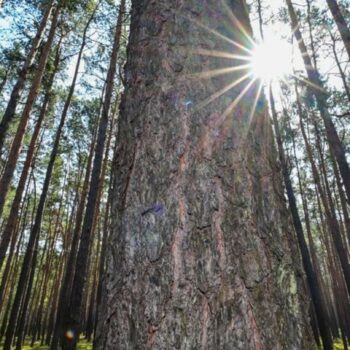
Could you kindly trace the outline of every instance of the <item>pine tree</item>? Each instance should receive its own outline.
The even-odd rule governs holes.
[[[122,100],[118,129],[118,155],[114,167],[115,175],[111,217],[113,221],[107,261],[107,296],[97,349],[155,348],[250,349],[270,349],[313,348],[300,313],[303,308],[296,293],[293,316],[287,306],[293,289],[299,289],[294,270],[288,268],[294,248],[286,243],[291,238],[287,231],[280,230],[286,219],[284,205],[280,199],[281,188],[265,101],[256,82],[243,80],[244,68],[225,74],[219,73],[229,69],[226,58],[210,58],[193,54],[189,48],[210,48],[213,57],[218,52],[231,52],[234,57],[230,63],[241,64],[238,58],[252,45],[247,9],[243,1],[227,1],[228,6],[211,0],[200,2],[191,0],[184,3],[161,1],[150,4],[146,1],[133,2],[126,74],[126,91]],[[194,79],[196,72],[208,79]],[[284,278],[278,266],[284,266]]]

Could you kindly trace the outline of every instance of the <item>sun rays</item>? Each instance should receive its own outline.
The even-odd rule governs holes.
[[[232,36],[222,32],[228,29],[220,30],[220,26],[214,28],[210,28],[198,20],[189,19],[200,30],[204,30],[208,35],[212,35],[215,39],[222,41],[225,45],[225,49],[206,48],[198,47],[190,50],[191,54],[204,56],[213,61],[210,69],[203,69],[188,76],[191,80],[203,80],[223,77],[222,87],[202,101],[198,101],[197,105],[193,107],[193,112],[201,110],[222,97],[235,95],[229,103],[220,112],[220,117],[218,121],[223,123],[233,112],[249,92],[249,110],[246,116],[247,128],[245,138],[248,134],[252,121],[256,114],[260,99],[263,93],[264,87],[273,86],[278,87],[281,82],[288,84],[289,79],[297,79],[315,89],[320,89],[305,78],[294,73],[293,45],[286,40],[280,39],[276,33],[266,33],[265,37],[263,42],[256,42],[251,35],[251,27],[246,28],[237,18],[224,0],[220,1],[224,8],[231,27],[236,31]],[[230,92],[240,84],[239,94]],[[228,45],[232,47],[232,52],[226,49]],[[220,62],[215,69],[215,59]],[[228,79],[231,75],[233,80]]]
[[[291,56],[292,58],[290,47],[286,42],[276,38],[270,37],[269,39],[255,46],[250,61],[251,69],[255,76],[263,80],[267,83],[277,80],[282,80],[289,75],[292,74],[292,63]]]

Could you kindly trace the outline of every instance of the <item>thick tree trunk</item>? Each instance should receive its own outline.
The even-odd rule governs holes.
[[[102,109],[102,113],[99,124],[91,179],[82,229],[79,248],[77,256],[75,272],[69,304],[69,308],[66,308],[62,324],[61,342],[63,350],[68,349],[76,349],[76,345],[81,331],[81,319],[83,295],[86,282],[89,253],[92,242],[92,231],[96,208],[101,174],[105,142],[114,86],[114,82],[117,65],[117,60],[119,51],[123,21],[125,10],[125,0],[121,0],[115,32],[112,53],[106,81],[106,91]],[[71,332],[72,337],[67,337],[67,332]]]
[[[6,133],[13,118],[15,114],[18,102],[20,98],[23,89],[25,85],[30,68],[32,66],[36,53],[41,42],[43,33],[45,29],[51,13],[53,6],[54,2],[52,0],[47,6],[47,8],[44,13],[36,34],[32,41],[30,49],[26,57],[25,63],[19,72],[19,77],[12,90],[9,101],[5,110],[4,114],[0,123],[0,155],[2,152],[2,148],[4,144]]]
[[[342,178],[347,196],[348,203],[350,203],[350,169],[347,160],[344,148],[340,140],[334,124],[327,108],[327,94],[324,88],[318,72],[313,66],[300,30],[298,19],[291,0],[286,0],[287,5],[293,32],[297,41],[307,74],[309,81],[309,89],[314,95],[322,118],[324,122],[326,132],[327,140],[329,144],[330,150],[333,154],[338,164],[340,173]]]
[[[242,61],[205,57],[193,54],[193,49],[204,48],[241,55],[246,52],[241,46],[252,47],[247,35],[251,34],[246,7],[242,0],[226,0],[227,7],[215,0],[189,0],[185,2],[162,0],[156,2],[134,1],[126,73],[126,92],[122,101],[118,137],[118,152],[111,217],[114,222],[108,250],[106,284],[107,296],[104,302],[102,332],[97,339],[97,349],[266,349],[313,349],[308,326],[302,319],[307,307],[300,303],[296,278],[292,266],[290,240],[280,178],[276,165],[276,156],[265,102],[257,83],[242,82],[232,85],[248,71],[233,72],[206,80],[192,79],[194,73],[214,69],[218,72]],[[220,94],[230,83],[233,88]]]
[[[336,0],[327,0],[327,3],[340,33],[341,37],[343,41],[350,60],[350,30],[345,20],[343,15],[340,10],[340,9]]]

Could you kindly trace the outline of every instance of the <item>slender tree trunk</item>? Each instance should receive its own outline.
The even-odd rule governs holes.
[[[50,78],[44,98],[42,107],[31,138],[22,172],[16,189],[16,193],[11,208],[9,216],[0,240],[0,269],[1,269],[11,237],[15,228],[23,193],[33,159],[39,134],[47,109],[49,105],[52,93],[51,90],[55,75],[57,71],[59,62],[60,51],[58,46],[54,64],[54,70]]]
[[[26,81],[27,80],[27,76],[35,58],[36,53],[41,42],[43,34],[52,11],[54,2],[50,1],[48,4],[35,36],[32,40],[30,49],[27,55],[26,54],[26,59],[22,67],[19,72],[19,77],[12,90],[9,101],[5,110],[4,114],[0,123],[0,153],[1,155],[7,130],[15,114],[17,106],[19,100]]]
[[[347,196],[348,203],[350,203],[350,169],[346,158],[346,154],[328,110],[327,107],[327,94],[319,77],[319,74],[313,66],[301,33],[298,19],[291,0],[285,0],[288,6],[288,10],[291,21],[292,29],[297,41],[301,55],[303,60],[310,84],[309,87],[310,91],[314,94],[321,116],[324,122],[327,139],[330,149],[334,156],[338,164],[340,172],[344,185]]]
[[[38,252],[38,244],[39,240],[38,239],[36,243],[35,252],[32,261],[32,263],[29,280],[27,285],[26,288],[26,292],[24,295],[22,308],[21,309],[21,313],[17,327],[17,333],[16,350],[21,350],[24,339],[25,325],[27,316],[27,312],[30,302],[31,292],[34,279],[36,263]]]
[[[336,41],[331,32],[330,35],[332,39],[332,49],[335,60],[338,68],[339,72],[344,88],[349,104],[350,102],[350,89],[347,80],[346,76],[340,62],[336,49]]]
[[[77,256],[75,272],[69,306],[66,309],[62,324],[61,342],[63,350],[67,349],[76,349],[76,345],[81,331],[81,312],[84,290],[86,282],[88,261],[91,244],[92,231],[96,208],[99,186],[101,179],[101,174],[106,135],[113,92],[115,75],[120,44],[123,21],[125,10],[125,0],[121,0],[115,32],[112,53],[106,81],[106,90],[105,97],[102,109],[102,114],[99,123],[95,153],[89,190],[85,214],[82,229],[79,248]],[[65,336],[67,331],[71,331],[74,336],[71,338]]]
[[[116,99],[115,105],[112,112],[112,116],[110,124],[110,129],[108,134],[108,138],[105,147],[105,151],[101,174],[98,189],[96,208],[95,215],[92,232],[95,234],[96,228],[100,214],[100,208],[101,198],[103,193],[104,187],[104,182],[108,166],[111,142],[114,130],[114,126],[115,116],[117,111],[119,99]],[[87,320],[86,331],[86,338],[90,343],[95,326],[95,320],[97,317],[97,313],[96,309],[98,290],[99,289],[94,286],[99,285],[99,262],[101,258],[101,254],[99,250],[103,248],[98,245],[98,251],[93,255],[96,255],[96,262],[94,272],[94,280],[92,284],[93,288],[91,295],[89,307],[86,319]],[[100,238],[97,240],[100,241]]]
[[[37,315],[33,332],[32,341],[32,347],[34,344],[36,335],[39,334],[40,326],[41,325],[44,306],[44,303],[47,296],[47,291],[49,283],[49,279],[55,254],[56,254],[55,247],[57,240],[59,224],[61,219],[61,213],[63,202],[65,198],[64,196],[65,192],[66,182],[67,177],[66,175],[62,191],[59,209],[57,214],[55,226],[53,235],[49,247],[45,265],[45,270],[43,274],[44,275],[43,279],[44,285],[42,289],[41,297],[39,303]]]
[[[175,2],[161,0],[150,5],[148,0],[133,1],[132,17],[126,69],[126,91],[121,103],[118,131],[118,157],[114,165],[115,177],[111,217],[113,221],[107,256],[106,293],[102,323],[103,332],[97,336],[97,349],[238,349],[312,349],[311,332],[303,320],[298,295],[293,314],[287,305],[291,295],[290,282],[298,290],[291,254],[295,243],[287,228],[286,212],[282,199],[282,185],[278,172],[271,128],[264,97],[260,95],[259,82],[244,81],[220,96],[216,94],[248,71],[234,72],[203,81],[189,78],[190,74],[213,68],[212,58],[205,58],[188,52],[192,47],[209,47],[213,50],[240,55],[252,45],[246,35],[252,35],[245,2],[240,0],[228,1],[226,6],[214,0]],[[227,68],[227,60],[215,57],[215,69]],[[219,39],[208,29],[216,28],[228,41]],[[281,277],[278,266],[283,266],[284,282],[278,282]],[[205,99],[213,101],[199,110]],[[240,63],[235,60],[229,65]]]
[[[4,93],[3,92],[3,90],[5,86],[8,79],[9,71],[12,69],[10,68],[9,67],[6,71],[5,75],[2,79],[0,85],[0,94]]]
[[[282,142],[274,99],[272,93],[271,86],[270,88],[270,101],[274,126],[277,142],[280,160],[282,167],[282,171],[289,204],[292,215],[294,227],[296,232],[303,263],[311,296],[315,311],[324,349],[329,350],[333,349],[333,343],[331,334],[327,322],[327,318],[324,304],[321,293],[321,289],[316,274],[312,265],[310,254],[307,246],[297,206],[297,204],[289,174],[286,158]]]
[[[94,348],[96,345],[95,343],[96,339],[97,326],[99,325],[99,319],[102,315],[102,309],[101,305],[103,298],[103,288],[105,276],[106,257],[108,237],[109,237],[111,227],[110,226],[110,211],[112,196],[113,186],[112,188],[114,174],[114,170],[112,167],[110,170],[110,176],[108,188],[108,192],[106,206],[104,215],[102,241],[101,251],[99,265],[99,276],[97,293],[96,300],[96,317],[94,327]],[[115,142],[113,154],[113,159],[112,164],[115,164],[116,159],[117,155],[117,151],[116,147],[118,142]]]
[[[17,244],[15,256],[15,261],[13,262],[13,266],[11,274],[12,278],[10,289],[11,291],[15,290],[15,289],[17,282],[17,277],[18,271],[20,267],[19,260],[19,256],[20,256],[19,252],[23,250],[24,246],[23,241],[25,231],[27,222],[26,223],[27,213],[26,211],[25,214],[23,218],[23,223],[20,232],[20,236]],[[4,318],[3,323],[1,329],[1,338],[4,336],[7,328],[7,324],[8,324],[7,320],[10,315],[11,307],[11,303],[13,299],[12,294],[13,293],[9,293],[9,296],[6,311],[6,318]],[[36,200],[34,200],[33,211],[33,213],[36,207]],[[36,197],[36,193],[35,192],[35,196],[34,199]],[[4,277],[3,279],[3,285],[4,283]],[[34,187],[34,192],[35,190],[35,185]],[[29,200],[28,198],[28,202],[29,204]]]
[[[25,256],[21,274],[16,293],[15,301],[12,309],[10,321],[7,329],[7,333],[4,348],[4,350],[9,350],[13,335],[13,325],[17,318],[21,298],[22,300],[23,289],[27,282],[29,271],[29,267],[33,257],[33,248],[39,238],[43,213],[48,192],[54,165],[58,151],[61,136],[75,87],[83,51],[85,44],[85,40],[83,40],[78,56],[78,58],[72,82],[68,94],[62,113],[59,125],[56,133],[53,147],[51,153],[39,202],[33,227],[31,231],[29,240]]]
[[[313,33],[312,29],[311,14],[311,0],[307,0],[307,21],[309,29],[310,41],[311,51],[313,63],[315,70],[318,70],[317,65],[316,53],[315,48]]]
[[[52,19],[51,26],[47,41],[44,47],[33,80],[21,118],[16,132],[2,176],[0,180],[0,218],[2,214],[6,198],[9,188],[16,166],[19,155],[22,148],[22,144],[32,107],[36,99],[45,69],[50,49],[51,48],[56,31],[60,8],[58,7],[55,11]]]
[[[344,17],[341,12],[337,2],[336,0],[327,0],[327,3],[336,24],[340,33],[341,37],[343,41],[350,61],[350,31],[346,22],[345,21]]]
[[[14,254],[16,249],[17,237],[18,233],[21,232],[20,237],[18,244],[20,244],[21,239],[23,235],[25,224],[22,229],[19,224],[23,219],[24,224],[28,215],[29,203],[29,197],[28,200],[26,199],[23,204],[20,212],[20,216],[17,224],[15,230],[15,234],[12,238],[10,249],[6,262],[5,268],[2,272],[0,290],[0,310],[3,308],[5,295],[7,286],[9,282],[9,278],[11,269],[11,265],[13,256],[18,254]],[[26,191],[25,198],[27,197],[29,185],[29,181],[26,187]],[[10,275],[14,275],[13,273]]]
[[[324,190],[321,185],[321,181],[319,173],[313,157],[312,150],[308,141],[305,130],[304,125],[302,118],[302,114],[299,100],[300,101],[297,89],[296,90],[298,107],[299,109],[299,117],[300,125],[308,157],[311,164],[314,180],[320,195],[325,212],[326,219],[328,227],[335,245],[341,264],[345,280],[347,285],[348,293],[350,296],[350,268],[348,260],[346,251],[343,244],[338,221],[336,217],[332,208],[331,198],[327,198],[326,194]]]
[[[263,23],[262,6],[262,0],[257,0],[258,8],[259,25],[259,29],[262,42],[264,39],[263,27]]]
[[[50,300],[50,305],[52,305],[50,312],[51,313],[47,312],[46,316],[47,324],[46,331],[47,329],[45,342],[48,346],[49,345],[51,340],[53,330],[54,330],[56,315],[57,314],[59,291],[59,290],[64,287],[60,284],[61,279],[62,281],[62,276],[64,264],[63,265],[62,255],[61,255],[59,267],[56,279],[55,278],[54,288],[53,288]],[[43,333],[41,343],[43,346],[44,340],[44,335]]]
[[[76,215],[75,224],[70,248],[60,291],[57,312],[55,321],[54,332],[51,343],[51,350],[56,350],[58,346],[60,333],[61,335],[62,319],[63,315],[70,298],[71,288],[73,282],[75,271],[75,267],[77,254],[81,231],[81,228],[89,185],[95,144],[97,132],[93,136],[90,147],[89,156],[87,162],[86,170],[79,204]],[[97,131],[97,127],[94,129]]]

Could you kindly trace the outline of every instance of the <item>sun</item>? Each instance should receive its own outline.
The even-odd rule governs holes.
[[[292,62],[291,57],[292,57],[290,45],[284,41],[274,37],[271,37],[263,42],[256,44],[251,53],[250,64],[253,76],[266,82],[270,82],[283,79],[290,74],[292,74]]]

